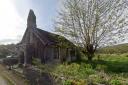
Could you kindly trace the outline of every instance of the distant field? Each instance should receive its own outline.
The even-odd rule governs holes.
[[[9,44],[7,45],[0,45],[0,58],[6,58],[4,57],[9,56],[13,54],[14,54],[15,50],[15,45],[13,44]]]
[[[98,51],[96,52],[101,53],[106,53],[109,54],[107,53],[112,54],[116,53],[117,55],[117,53],[120,54],[124,53],[128,53],[128,43],[124,43],[126,44],[121,44],[117,45],[109,46],[102,48],[98,49]]]

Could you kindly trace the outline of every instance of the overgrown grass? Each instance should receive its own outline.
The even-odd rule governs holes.
[[[96,56],[92,63],[90,63],[85,60],[81,61],[82,62],[67,64],[68,63],[63,64],[59,64],[50,69],[49,72],[47,69],[46,71],[51,73],[55,78],[55,79],[57,83],[58,81],[59,85],[97,85],[101,84],[106,85],[128,85],[128,58],[127,54],[110,54],[112,55],[106,54],[101,54]],[[38,67],[44,67],[41,69],[43,70],[45,69],[44,65],[42,66],[40,63],[39,65],[36,63]]]

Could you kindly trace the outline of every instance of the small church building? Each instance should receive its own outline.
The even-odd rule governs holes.
[[[34,10],[30,10],[27,21],[27,27],[22,39],[21,42],[20,42],[16,45],[16,49],[18,54],[19,62],[21,64],[30,64],[30,65],[32,64],[32,60],[33,58],[37,58],[39,59],[41,63],[45,63],[48,64],[46,63],[56,62],[60,62],[69,61],[67,62],[75,61],[77,58],[76,46],[71,42],[64,37],[56,34],[51,33],[41,29],[37,28],[36,21],[36,17],[33,11]]]

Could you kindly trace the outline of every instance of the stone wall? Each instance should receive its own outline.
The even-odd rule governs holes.
[[[9,66],[14,66],[12,65],[18,64],[18,58],[4,58],[2,63]]]
[[[52,77],[49,73],[43,73],[38,70],[34,68],[26,67],[28,68],[24,68],[23,73],[27,79],[28,81],[29,79],[30,84],[33,85],[55,85],[54,81]]]

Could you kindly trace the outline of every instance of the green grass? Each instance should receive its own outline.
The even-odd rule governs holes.
[[[103,65],[107,68],[103,70],[107,71],[106,72],[121,73],[123,72],[124,73],[128,73],[128,59],[127,54],[123,54],[119,55],[113,54],[109,55],[111,54],[106,55],[108,54],[101,54],[103,55],[99,55],[101,56],[100,59],[97,59],[95,58],[94,62],[93,62],[96,68],[96,65]]]
[[[121,55],[113,54],[99,54],[101,55],[97,55],[94,59],[93,62],[90,63],[85,60],[75,63],[67,64],[69,63],[55,65],[54,68],[53,68],[46,70],[46,71],[51,73],[54,77],[57,83],[58,81],[59,85],[97,85],[101,84],[108,85],[128,85],[128,54],[119,54]],[[38,67],[43,70],[45,69],[45,66],[37,63],[38,62],[35,62]]]
[[[96,85],[102,84],[109,85],[128,85],[128,59],[127,54],[123,54],[119,55],[115,54],[107,55],[108,54],[103,54],[99,56],[101,57],[99,58],[95,57],[95,58],[92,63],[90,63],[85,60],[82,60],[84,61],[78,63],[66,64],[58,65],[54,71],[53,74],[54,74],[61,78],[63,76],[62,82],[69,83],[69,81],[73,83],[74,82],[76,83],[78,81],[79,83],[79,80],[82,80],[87,83],[86,84],[87,85],[89,84]],[[81,84],[83,83],[79,84],[73,84],[76,85],[86,85],[85,84]],[[65,83],[64,85],[66,85]]]

